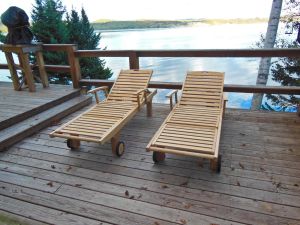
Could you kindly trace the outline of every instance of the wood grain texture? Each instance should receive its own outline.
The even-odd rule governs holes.
[[[111,155],[109,143],[102,146],[91,142],[81,142],[81,148],[76,151],[70,151],[62,138],[50,139],[48,133],[86,110],[86,107],[60,122],[13,146],[5,152],[0,153],[0,196],[6,211],[17,214],[21,211],[22,217],[52,224],[66,224],[79,216],[78,223],[94,224],[94,221],[110,224],[200,224],[276,224],[299,224],[300,196],[300,167],[299,130],[300,120],[295,113],[256,112],[228,109],[225,114],[219,152],[223,155],[223,166],[221,174],[210,173],[208,161],[169,154],[165,163],[153,166],[151,154],[144,151],[146,145],[169,113],[169,105],[153,104],[155,117],[145,119],[146,109],[142,109],[122,130],[121,137],[126,142],[127,153],[120,159]],[[49,214],[45,213],[49,208]]]

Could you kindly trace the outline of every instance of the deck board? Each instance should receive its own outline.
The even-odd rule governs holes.
[[[3,129],[32,116],[48,108],[55,106],[58,102],[60,103],[77,95],[79,95],[79,90],[74,89],[70,86],[64,85],[52,85],[48,88],[44,88],[40,85],[36,83],[36,92],[30,92],[26,89],[21,91],[15,91],[12,86],[11,82],[0,82],[0,130]]]
[[[169,112],[168,105],[153,104],[153,118],[146,118],[144,109],[122,130],[121,137],[126,143],[126,151],[122,158],[113,157],[109,143],[102,146],[94,143],[83,142],[80,151],[69,151],[63,138],[49,138],[48,134],[64,122],[76,116],[80,111],[44,130],[16,144],[5,152],[0,153],[0,201],[5,203],[0,209],[36,221],[47,223],[71,224],[73,220],[79,220],[78,224],[98,224],[102,222],[106,224],[239,224],[300,224],[300,128],[300,118],[291,113],[259,112],[251,112],[243,110],[227,110],[223,121],[220,149],[223,159],[221,175],[209,171],[209,163],[204,160],[167,154],[167,160],[159,165],[153,165],[151,153],[145,152],[145,147]],[[47,217],[44,213],[48,208],[50,213]],[[17,214],[20,207],[22,215]],[[32,213],[32,209],[37,210],[37,213]]]

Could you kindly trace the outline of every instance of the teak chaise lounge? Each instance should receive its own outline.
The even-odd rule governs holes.
[[[80,145],[80,141],[84,141],[95,142],[103,144],[110,140],[111,140],[112,152],[118,156],[123,154],[125,147],[124,142],[119,141],[119,133],[122,128],[139,110],[146,102],[147,106],[147,112],[148,116],[152,116],[152,97],[156,94],[156,90],[152,92],[148,91],[147,87],[153,71],[151,70],[122,70],[114,84],[109,94],[108,93],[108,87],[99,87],[87,92],[95,94],[97,104],[90,109],[70,121],[54,131],[49,135],[52,137],[59,137],[66,138],[68,147],[72,149],[78,148]],[[106,100],[100,103],[96,93],[101,90],[105,90]]]
[[[147,146],[146,151],[153,151],[153,162],[163,161],[166,153],[206,158],[210,160],[211,169],[219,172],[221,167],[221,158],[219,155],[219,144],[223,113],[226,101],[223,96],[224,73],[214,72],[197,71],[193,72],[188,72],[182,88],[182,94],[180,102],[173,109]],[[166,97],[170,97],[170,103],[172,103],[172,96],[174,93],[177,101],[177,92],[174,91]]]

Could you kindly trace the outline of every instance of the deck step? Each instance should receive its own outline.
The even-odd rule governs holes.
[[[80,89],[73,89],[75,90],[71,92],[55,99],[46,103],[33,108],[29,110],[16,115],[16,116],[11,117],[8,119],[0,122],[0,131],[24,120],[38,114],[47,110],[60,104],[65,102],[78,96],[80,96]]]
[[[89,105],[92,101],[92,98],[89,96],[78,96],[58,105],[51,108],[13,125],[0,131],[0,151],[3,151],[12,145],[31,135],[48,126],[68,115],[80,109],[85,106]]]

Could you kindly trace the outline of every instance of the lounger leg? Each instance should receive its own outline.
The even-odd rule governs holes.
[[[220,173],[221,169],[221,161],[222,159],[220,154],[219,157],[215,159],[211,159],[210,162],[210,169],[218,173]]]
[[[147,117],[152,117],[152,99],[150,100],[146,103],[147,111]]]

